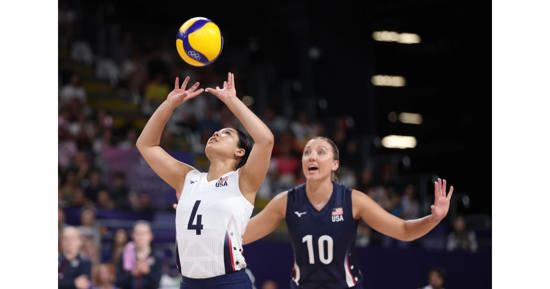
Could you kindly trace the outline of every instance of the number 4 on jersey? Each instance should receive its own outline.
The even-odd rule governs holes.
[[[203,228],[203,226],[201,222],[202,220],[202,215],[200,214],[198,215],[196,214],[201,201],[202,200],[197,200],[195,203],[190,216],[188,224],[188,229],[191,230],[196,230],[196,235],[201,235],[201,232]],[[196,218],[196,222],[194,225],[195,216]]]

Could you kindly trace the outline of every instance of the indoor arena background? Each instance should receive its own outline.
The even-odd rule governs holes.
[[[440,176],[456,187],[449,216],[424,238],[408,243],[387,238],[365,226],[358,229],[357,244],[366,288],[415,289],[427,285],[430,268],[441,268],[445,273],[445,288],[491,288],[491,49],[490,3],[467,1],[370,1],[359,5],[357,1],[259,1],[251,3],[232,1],[191,3],[184,1],[89,1],[61,0],[59,4],[59,150],[58,177],[59,228],[68,225],[80,226],[82,212],[90,212],[96,219],[81,227],[87,240],[82,253],[96,264],[112,262],[115,253],[114,234],[119,229],[130,230],[136,220],[149,220],[152,224],[155,250],[165,258],[161,288],[178,288],[174,249],[174,192],[155,175],[135,150],[135,141],[149,116],[170,90],[175,76],[189,75],[204,86],[219,86],[228,71],[235,72],[237,94],[271,127],[276,139],[270,171],[257,197],[255,212],[261,209],[275,194],[303,181],[300,164],[300,153],[306,139],[313,135],[326,135],[338,144],[341,156],[339,182],[366,192],[392,214],[408,219],[426,215],[433,198],[432,177]],[[204,170],[207,161],[203,154],[204,142],[215,129],[235,124],[235,120],[214,96],[205,94],[175,110],[161,143],[175,157]],[[207,17],[219,25],[224,37],[223,52],[216,62],[204,68],[193,68],[180,59],[175,48],[175,33],[184,21],[195,16]],[[288,288],[293,253],[282,225],[277,231],[264,239],[243,248],[257,288],[263,288],[266,280],[274,280],[280,289]],[[463,220],[469,249],[458,248],[450,241]],[[392,135],[412,136],[415,141],[397,143],[386,137]]]

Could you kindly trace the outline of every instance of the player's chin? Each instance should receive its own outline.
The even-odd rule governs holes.
[[[309,171],[307,170],[303,172],[306,179],[312,181],[322,179],[322,177],[318,170],[316,171]]]
[[[205,155],[209,158],[212,153],[213,153],[214,149],[211,144],[212,143],[207,143],[205,146],[204,151]]]

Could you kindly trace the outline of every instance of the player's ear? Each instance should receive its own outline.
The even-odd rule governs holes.
[[[338,170],[339,166],[339,160],[333,160],[332,171],[334,172]]]
[[[245,154],[245,149],[241,148],[238,148],[236,149],[234,154],[236,158],[239,158],[244,156]]]

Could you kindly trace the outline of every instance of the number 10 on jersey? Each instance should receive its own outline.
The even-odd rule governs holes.
[[[333,240],[330,236],[326,235],[321,235],[318,240],[318,255],[319,253],[318,259],[324,264],[330,264],[333,258]],[[306,243],[308,251],[309,264],[315,264],[315,260],[313,244],[313,235],[307,235],[302,238],[302,243]]]

